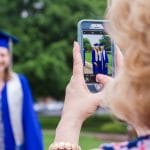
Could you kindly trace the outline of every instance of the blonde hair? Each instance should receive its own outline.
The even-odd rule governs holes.
[[[115,94],[110,101],[110,106],[116,113],[120,111],[125,117],[128,122],[133,122],[142,126],[145,126],[146,128],[150,128],[150,120],[149,122],[150,116],[150,9],[150,0],[113,0],[111,6],[108,11],[107,16],[111,23],[107,28],[108,31],[112,37],[119,46],[120,48],[124,50],[125,54],[124,58],[125,62],[122,72],[115,80],[112,87],[111,92],[115,90]]]

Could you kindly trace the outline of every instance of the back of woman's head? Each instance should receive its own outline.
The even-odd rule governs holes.
[[[132,113],[133,111],[136,112],[137,117],[135,120],[141,122],[137,118],[139,117],[144,125],[150,128],[150,120],[149,122],[150,114],[150,59],[150,0],[113,0],[112,5],[108,11],[107,18],[111,21],[111,25],[107,29],[110,34],[115,41],[124,52],[125,56],[125,62],[124,69],[125,75],[123,81],[125,78],[128,80],[128,84],[130,88],[121,96],[122,101],[128,102]],[[121,89],[124,85],[120,83],[120,87]],[[131,114],[126,114],[129,116]],[[129,101],[128,96],[130,99]]]

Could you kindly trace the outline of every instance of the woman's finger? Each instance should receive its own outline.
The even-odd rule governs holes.
[[[74,42],[73,55],[73,76],[77,76],[78,75],[82,77],[83,79],[83,64],[81,55],[80,51],[80,47],[78,43],[76,42]]]

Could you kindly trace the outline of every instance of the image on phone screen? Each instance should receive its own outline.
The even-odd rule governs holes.
[[[112,43],[111,39],[107,33],[105,31],[102,24],[102,28],[97,30],[93,29],[88,29],[82,30],[83,40],[83,57],[84,69],[84,73],[85,81],[88,83],[92,83],[96,82],[96,78],[95,80],[97,74],[102,74],[110,76],[112,76],[113,72],[112,68],[113,64],[113,58]]]

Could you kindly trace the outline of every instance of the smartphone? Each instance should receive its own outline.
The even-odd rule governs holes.
[[[105,25],[110,23],[106,20],[80,20],[78,24],[78,41],[80,45],[82,58],[83,62],[83,70],[85,81],[88,84],[93,85],[97,85],[96,79],[96,75],[98,74],[102,74],[110,76],[114,76],[115,70],[115,65],[114,60],[115,52],[114,43],[110,37],[107,33],[105,29]]]

